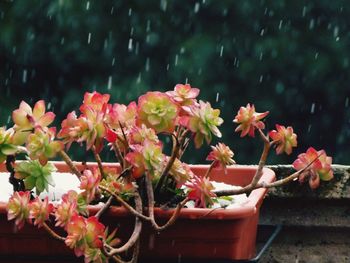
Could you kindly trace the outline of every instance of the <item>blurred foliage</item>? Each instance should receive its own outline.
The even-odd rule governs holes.
[[[148,90],[171,90],[176,83],[190,82],[193,86],[201,88],[201,98],[210,101],[214,107],[220,108],[226,121],[223,128],[224,140],[236,153],[236,160],[240,163],[257,163],[262,146],[259,140],[239,139],[239,135],[233,133],[234,127],[231,121],[239,107],[249,102],[254,103],[258,111],[271,110],[268,122],[292,125],[299,136],[299,151],[305,151],[310,144],[318,148],[325,148],[329,155],[333,155],[335,162],[350,163],[350,123],[349,90],[350,4],[345,0],[315,0],[311,1],[263,0],[255,1],[231,0],[172,1],[168,0],[128,1],[15,0],[0,2],[0,123],[8,123],[10,114],[22,99],[31,102],[43,97],[58,115],[57,119],[62,120],[68,112],[77,109],[85,91],[110,92],[114,102],[127,103]],[[296,155],[286,157],[271,157],[271,162],[291,162]],[[189,156],[192,162],[203,161],[204,153],[197,156]]]

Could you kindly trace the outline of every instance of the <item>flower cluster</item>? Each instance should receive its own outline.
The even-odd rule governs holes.
[[[197,99],[200,91],[187,84],[177,84],[172,91],[162,92],[156,91],[148,92],[129,104],[110,103],[110,95],[97,92],[86,92],[78,113],[74,111],[67,114],[56,134],[56,127],[48,127],[54,122],[55,114],[46,110],[44,101],[40,100],[32,108],[23,100],[18,109],[14,110],[12,117],[14,124],[11,128],[0,127],[0,163],[6,161],[13,181],[19,182],[20,191],[16,191],[10,199],[7,206],[9,220],[14,220],[17,227],[22,228],[26,222],[44,228],[58,239],[63,240],[67,246],[74,250],[76,256],[85,256],[85,262],[107,262],[111,258],[115,258],[122,262],[120,255],[133,247],[136,249],[141,229],[140,219],[150,222],[153,228],[158,232],[173,223],[169,221],[164,227],[158,226],[154,218],[154,206],[177,206],[177,211],[182,208],[187,200],[192,200],[197,208],[210,208],[221,194],[214,189],[209,174],[217,169],[224,169],[236,163],[233,159],[234,153],[227,145],[221,142],[210,146],[211,150],[206,159],[211,162],[205,175],[200,176],[193,173],[189,165],[182,161],[183,155],[192,139],[196,148],[211,144],[214,138],[221,138],[220,127],[224,122],[220,115],[220,110],[213,108],[210,103]],[[248,103],[245,108],[241,106],[233,121],[238,125],[235,131],[242,137],[249,136],[253,138],[257,132],[264,141],[264,149],[257,171],[262,169],[270,149],[275,148],[276,154],[290,154],[297,145],[297,136],[291,126],[275,125],[276,129],[265,133],[265,118],[269,112],[256,113],[254,105]],[[309,148],[306,153],[301,153],[293,164],[297,172],[289,177],[287,181],[298,178],[300,182],[308,181],[312,189],[316,188],[321,180],[327,181],[334,177],[331,168],[332,158],[326,155],[326,151]],[[98,219],[115,201],[122,205],[138,218],[135,221],[135,229],[129,241],[120,247],[114,248],[120,241],[114,237],[116,232],[108,233],[108,229]],[[71,190],[64,194],[59,202],[52,204],[48,198],[40,199],[39,194],[55,186],[52,175],[57,169],[51,159],[60,156],[80,182],[79,189]],[[92,152],[97,164],[92,166],[88,164],[77,167],[66,152],[74,142],[85,146],[86,150]],[[109,149],[120,165],[107,168],[103,165],[100,154],[103,149]],[[258,171],[251,183],[242,190],[247,192],[260,187],[272,187],[258,183],[260,175]],[[91,214],[90,204],[101,202],[105,203],[96,214]],[[66,236],[60,236],[54,232],[53,225],[64,229]],[[14,157],[21,154],[25,156],[25,161],[13,162]],[[171,220],[176,219],[176,211]],[[167,146],[172,146],[170,153]],[[237,189],[230,192],[234,194]]]

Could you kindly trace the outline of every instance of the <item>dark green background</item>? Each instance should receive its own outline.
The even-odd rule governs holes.
[[[256,163],[262,144],[257,140],[240,139],[238,134],[233,133],[234,127],[232,120],[239,107],[249,102],[254,103],[259,111],[271,110],[267,123],[271,129],[274,123],[292,125],[299,136],[299,151],[304,151],[312,144],[318,149],[323,148],[339,163],[349,163],[350,157],[349,57],[350,39],[350,3],[345,0],[282,1],[209,0],[193,1],[148,0],[144,1],[89,1],[65,0],[51,1],[29,0],[0,1],[0,122],[6,124],[10,113],[22,99],[31,102],[43,97],[62,120],[69,111],[77,108],[85,91],[110,92],[114,102],[127,103],[148,90],[171,90],[176,83],[188,82],[201,89],[201,98],[210,101],[214,107],[221,109],[225,122],[223,128],[224,140],[236,153],[235,159],[241,163]],[[276,163],[293,161],[296,153],[290,157],[271,157],[270,161]],[[203,160],[204,152],[195,157],[192,152],[189,161]]]

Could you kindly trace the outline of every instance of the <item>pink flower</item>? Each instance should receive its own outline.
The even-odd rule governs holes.
[[[37,196],[37,198],[33,200],[30,204],[30,213],[29,218],[34,219],[34,225],[38,225],[40,228],[44,223],[45,221],[49,219],[49,215],[50,215],[54,208],[53,205],[48,202],[48,197],[46,197],[43,201],[39,198]]]
[[[71,219],[67,227],[67,236],[65,242],[68,247],[74,249],[76,256],[80,256],[84,254],[91,248],[102,248],[103,242],[101,239],[106,239],[105,230],[105,226],[99,222],[97,218],[93,216],[86,219],[82,216],[74,215]]]
[[[143,143],[147,140],[152,142],[155,144],[160,144],[160,142],[158,137],[156,134],[155,130],[151,128],[147,128],[143,123],[141,126],[142,127],[135,126],[130,129],[129,138],[129,144],[134,145],[134,144],[138,144],[143,145]]]
[[[212,141],[212,134],[220,138],[221,137],[221,133],[218,127],[223,123],[223,119],[219,117],[220,113],[220,109],[213,109],[209,102],[199,101],[199,104],[193,105],[185,108],[189,116],[182,116],[179,123],[187,128],[195,134],[194,140],[196,148],[198,148],[202,145],[204,138],[208,144]]]
[[[163,93],[159,92],[147,92],[146,94],[139,97],[138,104],[138,125],[145,124],[149,128],[153,128],[157,133],[164,132],[173,132],[176,124],[179,111],[178,107],[169,96]]]
[[[212,150],[207,157],[206,161],[207,160],[215,162],[214,163],[214,167],[222,166],[225,170],[227,165],[231,165],[235,163],[235,162],[232,158],[234,154],[233,153],[230,148],[223,143],[219,143],[215,146],[211,146]]]
[[[86,109],[89,108],[93,110],[94,111],[105,111],[107,107],[107,104],[110,98],[110,95],[108,94],[101,94],[98,92],[95,91],[91,93],[87,92],[84,94],[84,98],[83,103],[80,108],[81,113],[85,113]]]
[[[211,192],[214,188],[209,179],[209,178],[204,177],[194,176],[189,182],[184,185],[188,188],[188,196],[190,199],[195,201],[195,207],[204,208],[213,204],[213,202],[211,198],[217,196],[212,192]]]
[[[64,228],[65,229],[73,216],[78,214],[77,213],[77,203],[78,195],[74,190],[70,190],[70,191],[62,196],[62,202],[57,207],[55,213],[56,222],[56,226],[59,226]]]
[[[84,170],[83,174],[80,178],[81,183],[80,185],[80,189],[85,190],[84,195],[86,196],[89,201],[93,200],[98,189],[99,184],[101,179],[101,175],[99,169],[95,168],[92,171],[87,169],[85,170]]]
[[[176,187],[179,188],[186,182],[190,180],[194,175],[190,168],[187,164],[182,162],[178,159],[175,159],[174,163],[173,164],[170,169],[169,174],[172,176],[176,183]],[[168,159],[171,157],[167,157],[167,161],[168,163]]]
[[[233,121],[239,124],[239,126],[234,130],[237,132],[241,131],[241,135],[239,136],[243,137],[247,135],[247,134],[252,137],[254,137],[255,129],[264,129],[265,127],[264,123],[261,120],[268,115],[269,112],[267,111],[263,113],[256,113],[254,105],[250,105],[249,102],[246,107],[241,107]]]
[[[35,131],[28,136],[26,144],[26,147],[32,160],[38,159],[42,165],[45,165],[49,159],[54,158],[58,152],[64,148],[64,144],[60,141],[54,141],[56,130],[56,128],[45,129],[39,128],[35,128]]]
[[[12,196],[10,198],[7,205],[7,216],[8,220],[12,220],[15,219],[15,224],[18,228],[19,229],[23,228],[25,221],[29,219],[29,210],[30,196],[30,192],[28,191],[25,192],[22,191],[18,192],[14,192]]]
[[[276,145],[276,154],[280,154],[284,152],[288,155],[292,153],[292,148],[297,146],[297,135],[293,132],[293,128],[289,126],[287,128],[284,126],[276,124],[276,130],[273,130],[269,132],[269,136],[271,137],[273,141]]]
[[[24,101],[21,102],[19,108],[13,111],[12,116],[13,122],[15,123],[14,127],[15,133],[13,138],[13,142],[18,145],[20,145],[24,143],[31,130],[37,127],[41,127],[42,128],[46,127],[52,123],[56,115],[52,112],[45,113],[45,103],[42,99],[35,104],[33,109]]]
[[[128,127],[133,126],[135,125],[137,114],[137,107],[136,102],[132,102],[127,106],[122,104],[118,104],[116,103],[112,105],[114,106],[110,105],[109,108],[108,113],[106,117],[106,122],[110,128],[116,129],[120,129],[120,125]]]
[[[171,97],[174,101],[178,103],[182,106],[187,106],[191,105],[195,103],[195,99],[198,95],[200,91],[199,89],[195,88],[191,88],[190,84],[177,84],[174,89],[174,91],[167,91],[166,94]]]
[[[72,249],[75,249],[75,252],[76,256],[81,256],[83,253],[84,249],[80,249],[85,245],[83,239],[86,234],[86,225],[84,217],[80,216],[76,214],[77,215],[73,215],[67,225],[66,232],[67,230],[67,236],[65,242],[66,245]]]
[[[324,150],[316,151],[312,146],[304,153],[298,155],[298,159],[293,162],[293,165],[296,170],[301,170],[310,165],[299,177],[299,182],[303,182],[307,179],[309,180],[309,184],[312,189],[319,187],[320,180],[327,181],[331,180],[333,177],[333,172],[331,168],[332,158],[326,155],[326,153]]]

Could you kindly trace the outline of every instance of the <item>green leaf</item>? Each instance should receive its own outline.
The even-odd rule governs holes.
[[[11,155],[15,154],[18,150],[16,146],[14,145],[8,144],[4,144],[6,145],[2,145],[1,148],[0,147],[2,153],[6,155]]]
[[[36,183],[36,179],[37,178],[30,176],[26,178],[25,177],[24,182],[25,187],[27,190],[31,190],[35,187]]]

